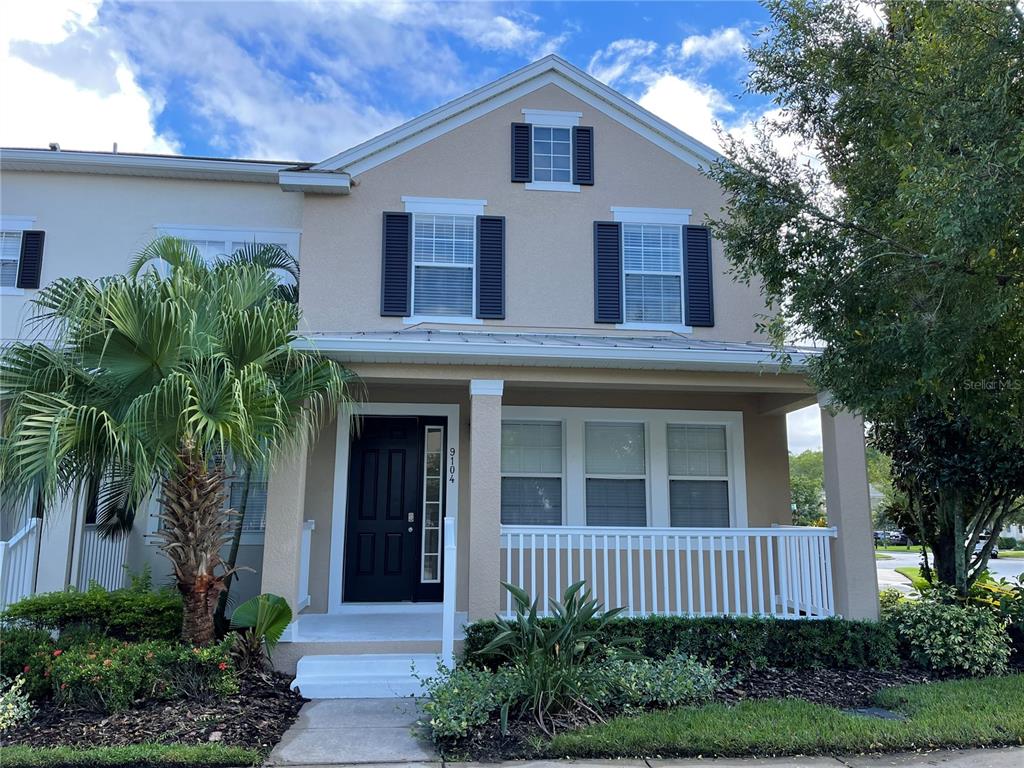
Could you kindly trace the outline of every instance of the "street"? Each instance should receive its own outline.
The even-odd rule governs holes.
[[[879,553],[887,555],[890,559],[876,560],[879,589],[893,587],[906,594],[910,594],[913,590],[908,580],[901,574],[896,572],[895,568],[918,566],[920,562],[920,550],[912,549],[907,552],[891,552]],[[1015,578],[1024,572],[1024,558],[1000,558],[994,560],[990,559],[988,568],[993,577],[1010,579]]]

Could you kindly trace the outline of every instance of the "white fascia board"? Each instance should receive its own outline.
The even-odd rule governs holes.
[[[710,350],[694,349],[678,350],[614,347],[500,345],[462,341],[418,341],[395,339],[362,339],[324,336],[297,340],[295,347],[302,349],[315,349],[325,353],[345,353],[349,360],[383,361],[387,357],[425,360],[461,359],[469,363],[481,363],[498,360],[524,365],[544,365],[556,367],[592,366],[601,367],[645,366],[656,368],[674,368],[720,370],[779,370],[780,363],[762,350]],[[802,371],[812,353],[790,354],[790,370]]]
[[[586,103],[648,139],[681,160],[697,168],[704,168],[720,158],[719,153],[649,112],[604,84],[555,55],[550,55],[477,90],[313,166],[316,171],[344,170],[354,176],[371,169],[481,116],[549,84],[556,84]]]
[[[689,225],[692,209],[639,208],[611,206],[610,210],[613,215],[613,220],[617,222],[629,223],[684,225]]]
[[[530,109],[524,108],[522,112],[525,122],[544,127],[574,127],[579,125],[582,114],[581,112]]]
[[[123,154],[20,149],[1,149],[0,154],[0,169],[10,171],[39,171],[175,178],[219,180],[270,183],[278,183],[278,172],[294,166],[290,164],[240,160],[129,155]]]
[[[466,215],[483,215],[487,201],[480,199],[463,199],[432,197],[408,196],[402,196],[401,199],[404,204],[405,212],[412,213],[447,214]]]
[[[283,191],[318,194],[345,195],[350,194],[350,177],[347,173],[303,171],[281,171],[278,176],[280,185]]]

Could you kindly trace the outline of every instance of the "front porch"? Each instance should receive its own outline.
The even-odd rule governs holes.
[[[649,372],[591,372],[566,372],[533,381],[531,368],[504,372],[506,379],[472,379],[479,371],[448,369],[426,381],[431,366],[363,366],[371,401],[328,427],[313,447],[271,475],[262,590],[296,597],[297,619],[274,658],[281,669],[313,670],[338,682],[329,694],[341,696],[355,669],[399,664],[406,680],[412,660],[419,671],[455,657],[464,623],[513,612],[512,600],[500,582],[514,583],[539,600],[543,613],[569,584],[580,581],[607,607],[624,607],[624,615],[765,616],[788,619],[873,618],[877,613],[862,426],[856,418],[822,409],[829,528],[791,527],[784,413],[815,400],[799,377]],[[386,581],[390,597],[376,597],[374,589]]]

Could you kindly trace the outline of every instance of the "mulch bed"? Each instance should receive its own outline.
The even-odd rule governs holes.
[[[4,745],[100,747],[149,743],[172,744],[191,744],[220,743],[232,746],[268,750],[276,744],[297,717],[299,709],[306,700],[287,688],[292,678],[281,675],[248,674],[241,678],[239,694],[230,697],[146,703],[134,709],[109,715],[64,711],[50,705],[41,706],[31,721],[4,734]]]
[[[732,704],[744,699],[765,699],[798,698],[817,704],[842,709],[862,708],[870,705],[874,694],[881,689],[902,685],[928,682],[931,678],[926,673],[914,670],[839,670],[827,669],[813,670],[779,669],[750,670],[737,679],[728,683],[716,694],[716,700]]]

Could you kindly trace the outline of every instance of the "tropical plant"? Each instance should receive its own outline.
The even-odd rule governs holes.
[[[215,545],[225,543],[237,522],[217,504],[222,497],[224,455],[255,467],[313,437],[321,424],[352,398],[353,376],[343,366],[316,353],[294,349],[300,313],[295,303],[279,298],[277,276],[261,265],[230,262],[205,265],[188,243],[172,238],[160,238],[143,253],[177,265],[167,276],[148,269],[96,281],[62,277],[41,290],[34,299],[33,321],[50,339],[33,343],[17,342],[5,348],[0,359],[0,391],[4,408],[3,439],[0,443],[0,481],[9,495],[40,495],[48,505],[62,495],[79,496],[93,479],[102,478],[97,504],[98,524],[113,532],[129,526],[136,510],[159,487],[164,527],[189,525],[195,536],[184,535],[184,529],[164,533],[161,544],[172,561],[184,605],[183,638],[200,646],[214,640],[213,615],[230,569],[225,566]]]
[[[480,651],[480,655],[499,654],[509,660],[521,678],[525,693],[522,699],[522,710],[530,712],[542,730],[549,734],[553,725],[552,716],[573,707],[594,713],[586,695],[590,688],[593,671],[590,664],[596,657],[612,648],[619,648],[627,656],[631,638],[620,638],[603,645],[599,640],[600,633],[624,608],[616,608],[604,611],[602,605],[592,598],[582,581],[571,585],[564,591],[562,601],[550,600],[550,620],[541,620],[538,600],[531,602],[529,594],[517,586],[503,582],[503,586],[511,595],[515,604],[515,617],[510,620],[496,618],[497,632],[491,641]],[[507,723],[511,701],[502,705],[502,721]]]
[[[231,628],[238,631],[234,647],[239,666],[245,669],[262,667],[265,661],[276,646],[292,619],[293,613],[286,600],[278,595],[264,593],[246,601],[236,608],[231,617]]]
[[[0,676],[0,733],[30,719],[34,711],[28,693],[24,691],[25,681],[20,674],[11,679]]]

